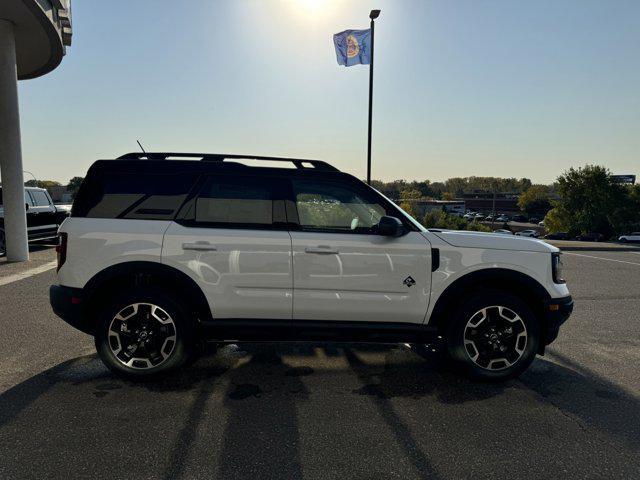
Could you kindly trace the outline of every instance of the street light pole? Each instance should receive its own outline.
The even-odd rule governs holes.
[[[37,185],[37,180],[35,176],[32,172],[24,170],[23,169],[23,173],[26,173],[32,176],[34,181],[35,182],[36,182],[36,184],[34,184],[34,186],[38,186]]]
[[[372,138],[372,110],[373,88],[374,55],[374,34],[375,24],[374,20],[379,17],[380,10],[372,10],[369,15],[370,21],[371,48],[370,59],[369,92],[368,128],[368,139],[367,162],[367,183],[371,185],[371,160]]]

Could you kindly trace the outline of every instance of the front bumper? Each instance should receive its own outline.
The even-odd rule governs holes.
[[[543,332],[542,345],[545,346],[553,342],[558,336],[560,326],[568,319],[572,312],[574,303],[572,298],[570,295],[562,298],[554,298],[547,301],[545,305],[545,313],[546,319]]]
[[[50,303],[55,314],[75,328],[86,333],[93,335],[93,332],[88,323],[84,321],[84,306],[83,289],[74,288],[57,285],[50,286]]]

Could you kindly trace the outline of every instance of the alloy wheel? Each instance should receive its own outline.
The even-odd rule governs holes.
[[[125,366],[136,369],[149,369],[159,366],[169,358],[176,345],[176,327],[172,318],[165,310],[158,306],[150,303],[134,303],[123,308],[116,314],[110,323],[108,333],[108,343],[112,353]]]
[[[503,370],[512,366],[523,356],[528,342],[527,329],[521,317],[515,311],[503,306],[488,306],[473,314],[467,322],[463,335],[465,351],[471,360],[480,367],[491,371]]]

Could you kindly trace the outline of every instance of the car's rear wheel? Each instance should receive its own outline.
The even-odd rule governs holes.
[[[193,326],[180,302],[169,293],[156,288],[145,288],[121,295],[103,306],[95,340],[97,350],[104,364],[113,371],[126,376],[139,378],[154,376],[183,366],[194,352]]]
[[[467,374],[474,379],[489,381],[501,381],[516,377],[526,369],[534,359],[540,342],[540,329],[538,321],[527,304],[516,296],[509,293],[492,290],[479,290],[457,309],[447,331],[447,350],[451,359]]]

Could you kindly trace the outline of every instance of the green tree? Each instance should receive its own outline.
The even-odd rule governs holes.
[[[519,209],[530,216],[535,214],[544,215],[551,209],[551,205],[549,187],[545,185],[533,185],[520,195],[518,202]]]
[[[455,198],[455,196],[450,192],[444,192],[442,195],[442,199],[445,200],[454,200]]]
[[[26,186],[42,188],[48,188],[52,186],[61,186],[60,182],[51,180],[29,180],[23,184]]]
[[[567,211],[561,206],[556,206],[549,211],[545,217],[544,220],[545,229],[551,233],[563,232],[567,232],[571,230],[571,218]]]
[[[406,212],[408,214],[417,219],[419,215],[417,209],[412,202],[409,202],[405,201],[399,204],[400,208]]]
[[[553,228],[561,228],[573,235],[590,232],[597,232],[608,236],[626,229],[629,224],[637,214],[633,212],[631,196],[633,190],[613,182],[609,172],[604,166],[587,165],[577,169],[572,168],[559,177],[557,183],[557,190],[560,200],[555,204],[555,208],[547,215]]]
[[[74,198],[84,178],[82,177],[75,176],[70,179],[67,188],[68,190],[72,195]]]
[[[407,188],[409,189],[405,189],[400,192],[400,199],[405,200],[409,199],[418,200],[424,198],[422,193],[420,190],[412,188]]]

